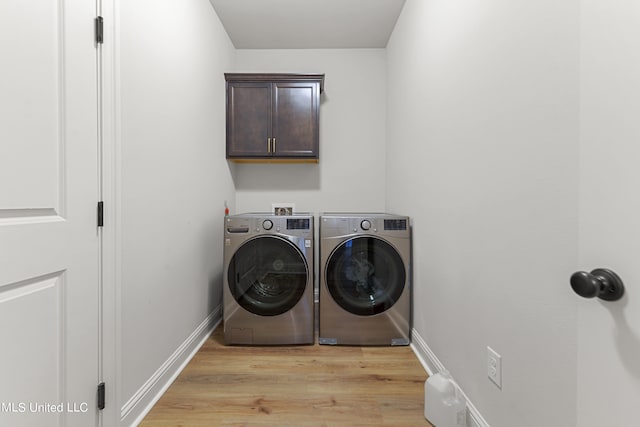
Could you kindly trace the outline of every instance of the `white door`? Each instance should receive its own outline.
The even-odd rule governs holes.
[[[99,417],[96,402],[98,378],[99,238],[96,223],[96,206],[98,198],[98,131],[96,55],[94,36],[95,2],[84,0],[1,0],[0,9],[0,426],[95,426]]]
[[[626,294],[621,300],[614,302],[576,298],[579,305],[578,328],[578,393],[577,426],[582,427],[630,427],[638,425],[637,407],[640,402],[640,2],[633,0],[610,2],[583,0],[581,4],[581,120],[580,269],[587,270],[602,267],[613,269],[626,285]]]

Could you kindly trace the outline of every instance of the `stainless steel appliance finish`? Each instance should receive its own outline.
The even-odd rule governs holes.
[[[385,214],[325,214],[320,216],[320,287],[319,310],[319,344],[346,345],[408,345],[410,341],[411,315],[410,265],[411,255],[411,237],[409,217]]]
[[[314,276],[313,262],[314,258],[314,216],[298,214],[287,216],[278,216],[270,214],[243,214],[226,217],[224,227],[224,266],[223,281],[224,335],[226,344],[253,345],[271,345],[314,344],[314,304],[313,300]]]

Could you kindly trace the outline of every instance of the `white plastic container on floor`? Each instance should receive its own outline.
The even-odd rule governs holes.
[[[466,427],[466,405],[463,399],[458,396],[455,385],[451,376],[448,371],[444,370],[442,372],[430,376],[425,383],[425,396],[424,415],[427,420],[436,427]]]

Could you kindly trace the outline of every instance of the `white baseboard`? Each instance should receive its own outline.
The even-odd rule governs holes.
[[[412,339],[411,348],[429,375],[432,375],[446,369],[444,366],[415,329],[412,329]],[[456,382],[456,387],[466,402],[467,408],[467,426],[472,427],[490,427],[489,425],[477,409],[469,399],[460,386]]]
[[[129,400],[121,407],[121,426],[137,426],[143,419],[186,366],[222,320],[222,305],[219,305],[193,332]]]

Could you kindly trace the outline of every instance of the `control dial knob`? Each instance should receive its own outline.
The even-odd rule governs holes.
[[[368,230],[371,228],[371,224],[369,220],[363,220],[360,225],[362,230]]]
[[[262,225],[264,230],[271,230],[273,227],[273,223],[271,220],[267,219],[263,221]]]

